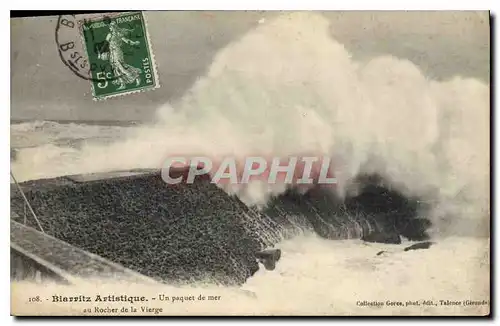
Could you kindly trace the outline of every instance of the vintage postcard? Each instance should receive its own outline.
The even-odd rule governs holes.
[[[478,11],[128,11],[32,16],[13,15],[11,19],[10,227],[11,315],[18,316],[486,316],[490,315],[490,12]]]

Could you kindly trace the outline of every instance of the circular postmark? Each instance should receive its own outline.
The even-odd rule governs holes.
[[[61,60],[74,74],[83,79],[98,83],[112,81],[121,77],[117,75],[106,56],[105,48],[107,44],[106,40],[96,40],[92,29],[88,29],[87,34],[84,30],[84,25],[92,21],[86,19],[82,20],[77,20],[75,15],[62,15],[58,17],[55,32],[55,40],[59,56]],[[101,20],[103,24],[109,25],[110,20],[109,16],[104,16]],[[99,58],[98,60],[89,60],[89,56]]]

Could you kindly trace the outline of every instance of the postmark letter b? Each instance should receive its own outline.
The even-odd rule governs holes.
[[[60,45],[60,49],[65,52],[66,51],[70,49],[73,49],[74,47],[74,42],[67,42],[69,43],[65,43]]]
[[[66,26],[70,28],[74,28],[74,23],[73,21],[69,21],[66,19],[61,19],[60,24]]]

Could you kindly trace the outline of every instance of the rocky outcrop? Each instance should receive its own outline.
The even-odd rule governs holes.
[[[115,173],[62,177],[24,182],[20,184],[46,232],[50,235],[71,245],[93,253],[153,279],[170,283],[198,281],[208,281],[227,285],[242,284],[259,269],[259,261],[266,269],[273,270],[281,256],[281,251],[261,252],[267,248],[273,247],[284,238],[289,238],[303,231],[313,231],[326,239],[339,239],[354,238],[386,243],[400,243],[400,235],[412,239],[425,240],[428,221],[415,219],[419,202],[384,186],[379,179],[372,177],[360,178],[360,193],[340,200],[332,191],[318,186],[303,195],[291,190],[272,199],[263,210],[245,206],[237,197],[229,195],[215,185],[204,175],[191,184],[168,185],[162,180],[160,171],[129,171],[124,173]],[[11,207],[13,220],[23,223],[24,202],[16,187],[11,185]],[[32,219],[28,219],[28,225],[38,228]]]
[[[266,250],[258,252],[256,256],[259,262],[262,263],[267,270],[274,270],[276,266],[276,264],[279,260],[281,257],[281,250],[279,249],[269,249],[271,250]]]
[[[20,184],[47,234],[70,244],[101,256],[142,274],[161,281],[182,282],[205,280],[225,284],[240,284],[259,269],[255,254],[264,247],[246,222],[247,218],[257,222],[259,218],[237,199],[229,196],[217,187],[202,178],[191,185],[167,186],[157,172],[122,177],[98,179],[93,181],[77,181],[67,177],[27,182]],[[11,208],[22,216],[24,202],[14,187],[12,193]],[[36,229],[35,224],[29,219],[29,223]]]

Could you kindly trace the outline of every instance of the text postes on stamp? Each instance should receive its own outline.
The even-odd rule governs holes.
[[[73,16],[59,18],[56,30],[56,40],[61,58],[66,65],[77,75],[91,82],[94,99],[102,99],[152,89],[159,87],[159,81],[156,69],[150,41],[148,36],[145,18],[142,12],[119,13],[95,15],[90,18],[77,19]],[[68,33],[74,37],[67,36],[69,28],[78,33]],[[81,35],[75,39],[76,34]]]

